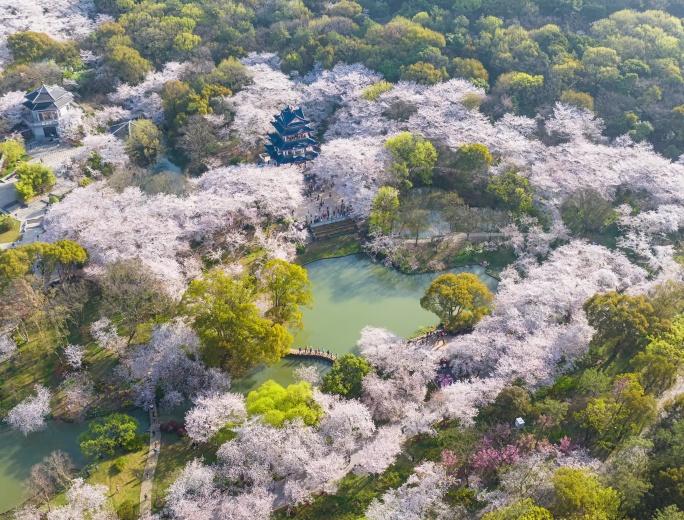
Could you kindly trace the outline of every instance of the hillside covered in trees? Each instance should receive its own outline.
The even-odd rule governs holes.
[[[18,449],[52,428],[74,427],[71,442],[28,464],[0,462],[0,478],[23,480],[24,497],[8,503],[1,517],[21,520],[204,519],[531,519],[684,520],[684,414],[684,3],[680,0],[408,0],[260,0],[58,0],[49,4],[0,1],[0,246],[0,417]],[[407,338],[367,321],[344,352],[298,342],[318,301],[309,262],[358,253],[398,274],[430,277],[414,303],[433,323]],[[264,145],[284,142],[283,116],[302,113],[296,137],[312,146],[311,160],[276,166]],[[281,381],[258,379],[274,366],[286,373]],[[325,298],[349,299],[352,285]]]

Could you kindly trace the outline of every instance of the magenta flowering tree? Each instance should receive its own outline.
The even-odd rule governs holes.
[[[483,446],[471,456],[471,464],[474,469],[480,473],[484,473],[495,470],[502,466],[514,464],[521,456],[521,451],[516,445],[507,445],[501,448]]]

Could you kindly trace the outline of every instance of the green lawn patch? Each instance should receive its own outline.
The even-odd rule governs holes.
[[[108,458],[97,462],[98,468],[96,470],[93,463],[86,466],[90,472],[90,477],[84,469],[80,474],[88,484],[101,484],[108,488],[107,496],[109,501],[109,506],[115,511],[124,501],[129,500],[133,503],[136,514],[139,509],[141,484],[148,453],[148,444],[140,451],[127,453],[119,452]],[[64,491],[50,501],[53,508],[66,505],[67,501]],[[112,466],[117,458],[124,458],[127,462],[122,472]],[[119,494],[116,490],[117,485],[119,486]]]
[[[4,233],[0,233],[0,243],[12,243],[17,241],[21,237],[20,228],[21,224],[18,220],[14,220],[12,228]]]
[[[138,510],[140,499],[140,490],[149,448],[147,444],[142,450],[129,453],[118,452],[106,459],[98,462],[99,469],[95,470],[92,463],[89,467],[92,475],[86,479],[89,484],[103,484],[109,489],[108,496],[111,505],[115,511],[123,501],[130,500]],[[126,465],[123,471],[118,471],[113,465],[114,461],[120,457],[126,458]],[[115,492],[118,484],[120,492]]]
[[[298,265],[304,265],[320,259],[342,257],[363,252],[361,238],[357,233],[353,233],[315,242],[307,245],[306,250],[303,254],[298,255],[295,260]]]
[[[11,408],[30,395],[34,394],[34,385],[41,384],[51,388],[56,388],[61,380],[59,374],[54,369],[59,362],[55,350],[55,345],[59,345],[59,340],[51,330],[41,334],[32,335],[29,343],[21,344],[10,360],[0,365],[0,416],[4,417]]]

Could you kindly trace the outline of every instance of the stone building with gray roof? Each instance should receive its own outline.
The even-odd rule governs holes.
[[[44,85],[25,96],[26,100],[22,105],[29,110],[23,115],[23,120],[37,139],[54,138],[60,136],[60,122],[65,116],[67,111],[74,99],[73,95],[62,88],[58,86],[46,86]]]

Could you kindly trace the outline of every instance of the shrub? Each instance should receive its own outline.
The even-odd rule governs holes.
[[[4,155],[5,160],[3,166],[6,172],[11,172],[15,167],[22,156],[25,155],[26,151],[22,142],[12,139],[8,139],[0,144],[0,156]]]
[[[121,456],[114,460],[112,465],[118,472],[122,472],[127,466],[128,462],[126,458],[127,457]]]
[[[48,202],[49,204],[53,204],[59,202],[60,199],[56,196],[54,195],[50,195]]]
[[[181,427],[177,429],[176,434],[179,438],[184,438],[186,435],[187,437],[187,432],[185,428],[181,426]]]
[[[361,95],[362,98],[369,101],[373,101],[377,100],[382,93],[387,92],[392,89],[393,85],[392,83],[383,80],[364,89]]]
[[[15,219],[8,215],[0,215],[0,233],[4,233],[11,230],[16,222]]]
[[[17,174],[18,180],[15,184],[15,189],[19,198],[24,202],[36,196],[41,194],[54,185],[56,178],[51,169],[40,164],[35,164],[21,163],[17,169]]]

